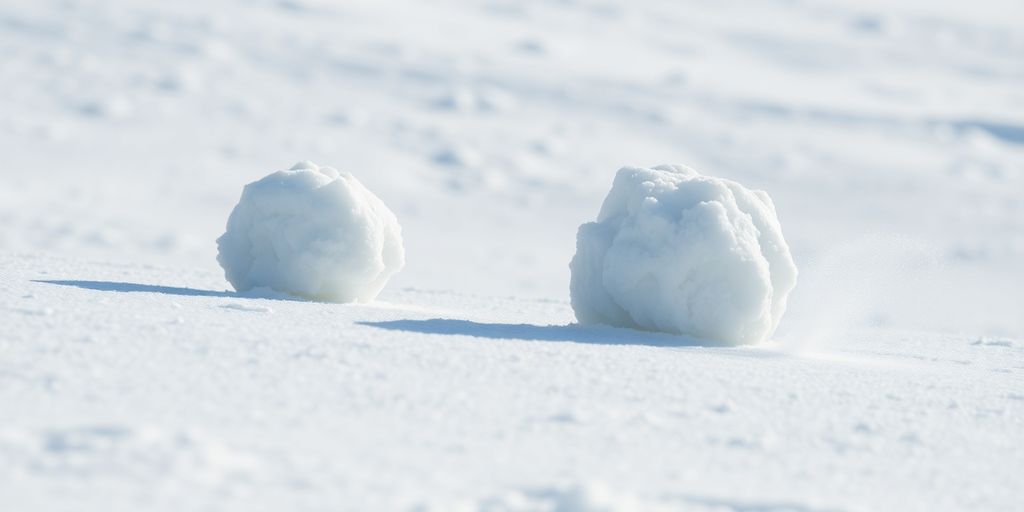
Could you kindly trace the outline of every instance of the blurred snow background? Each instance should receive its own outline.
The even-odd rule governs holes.
[[[565,298],[575,227],[594,216],[615,170],[622,165],[682,163],[768,191],[775,199],[787,238],[809,283],[826,282],[799,290],[782,334],[805,328],[798,321],[836,289],[855,288],[868,299],[856,308],[845,298],[830,298],[848,322],[1004,333],[1024,333],[1024,291],[1024,82],[1024,4],[1017,2],[802,2],[413,1],[399,2],[305,0],[180,2],[88,0],[6,0],[0,7],[0,174],[0,250],[69,254],[104,260],[216,269],[214,243],[243,184],[304,158],[352,171],[394,209],[406,229],[409,266],[392,285],[499,295]],[[844,268],[832,278],[816,266]]]

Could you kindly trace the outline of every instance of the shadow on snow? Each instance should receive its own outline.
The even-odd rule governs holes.
[[[238,293],[227,291],[206,290],[182,287],[176,287],[135,283],[107,281],[72,280],[33,280],[33,282],[75,287],[84,289],[109,292],[136,293],[156,293],[170,295],[201,297],[216,297],[246,299],[263,299],[297,301],[302,301],[302,299],[269,291],[264,292],[255,290],[244,293]]]
[[[436,318],[423,320],[400,320],[356,323],[381,329],[431,334],[472,336],[481,338],[538,341],[569,342],[593,344],[620,345],[638,345],[668,347],[693,347],[697,346],[714,347],[719,345],[709,341],[688,337],[604,326],[558,325],[509,324],[501,323],[484,323],[465,320]]]
[[[189,288],[107,281],[69,280],[32,280],[35,282],[76,287],[90,290],[120,292],[143,292],[187,296],[226,297],[239,297],[235,293],[223,291],[204,290]]]
[[[697,338],[606,326],[513,324],[505,323],[486,323],[455,319],[436,318],[421,320],[402,320],[367,322],[355,322],[358,324],[388,330],[444,335],[458,335],[494,339],[560,342],[612,345],[635,345],[665,347],[719,347],[723,345]],[[267,298],[281,300],[302,300],[290,297],[266,297],[231,292],[124,282],[77,280],[32,280],[35,282],[109,292],[136,293],[155,293],[184,296],[239,298]]]

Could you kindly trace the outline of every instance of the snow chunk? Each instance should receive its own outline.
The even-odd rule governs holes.
[[[349,173],[306,161],[295,164],[290,170],[276,172],[245,186],[240,200],[230,215],[226,231],[218,240],[218,261],[224,269],[227,280],[240,292],[263,287],[311,299],[337,302],[370,301],[376,297],[389,278],[404,266],[404,251],[399,223],[394,215],[381,200]]]
[[[765,192],[748,190],[736,182],[702,175],[685,166],[665,165],[652,168],[620,168],[596,222],[585,223],[578,229],[576,253],[571,263],[571,304],[580,323],[594,323],[695,336],[731,345],[761,342],[774,331],[786,307],[787,296],[796,284],[797,271],[782,233],[772,201]]]

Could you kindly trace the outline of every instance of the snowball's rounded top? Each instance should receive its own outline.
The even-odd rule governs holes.
[[[310,299],[341,302],[373,300],[391,276],[404,266],[404,253],[400,227],[395,216],[382,201],[350,174],[309,162],[300,162],[289,170],[276,172],[245,186],[240,200],[229,217],[226,231],[218,240],[218,261],[224,269],[227,279],[237,291],[265,287]]]
[[[796,284],[797,271],[782,233],[772,201],[765,192],[748,190],[736,182],[702,175],[685,166],[665,165],[652,168],[620,168],[596,222],[585,223],[578,229],[576,253],[571,263],[571,304],[580,323],[598,323],[694,336],[732,345],[763,341],[774,331],[786,307],[787,296]]]

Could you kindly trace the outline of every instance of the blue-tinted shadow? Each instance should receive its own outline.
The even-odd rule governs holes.
[[[689,337],[603,326],[514,324],[496,323],[484,323],[465,320],[436,318],[423,320],[402,320],[356,323],[382,329],[430,334],[471,336],[483,338],[533,341],[566,342],[613,345],[637,345],[671,347],[718,346],[712,342]]]
[[[66,280],[33,280],[35,282],[75,287],[92,290],[112,292],[137,292],[156,293],[185,296],[226,297],[243,297],[238,294],[226,291],[218,291],[144,284],[106,281]]]

